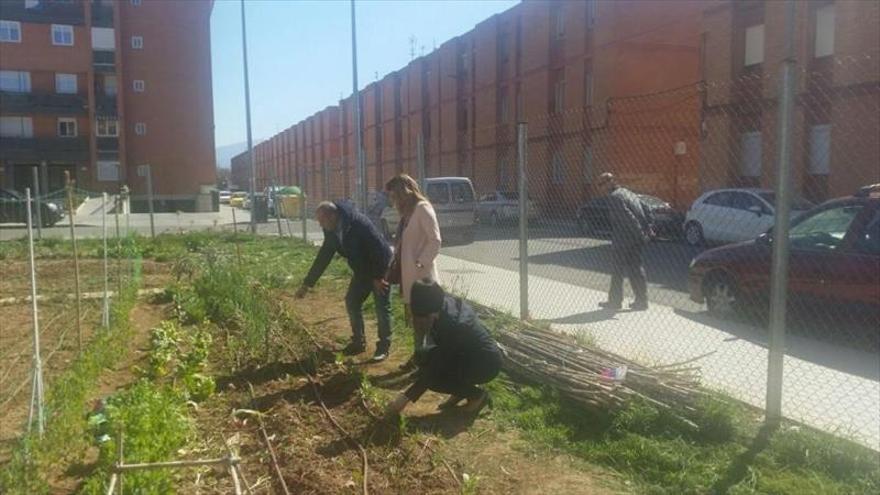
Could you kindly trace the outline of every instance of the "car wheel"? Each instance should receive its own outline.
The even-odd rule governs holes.
[[[705,242],[702,228],[699,223],[695,221],[691,221],[685,225],[684,234],[686,242],[693,247],[702,246]]]
[[[738,310],[741,304],[740,298],[735,284],[731,277],[725,274],[710,274],[705,283],[703,289],[706,302],[709,313],[721,317],[729,317],[734,315]]]

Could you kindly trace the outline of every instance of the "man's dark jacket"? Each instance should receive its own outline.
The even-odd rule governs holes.
[[[392,259],[392,251],[389,245],[366,216],[354,210],[353,205],[348,202],[334,202],[337,208],[339,227],[342,233],[341,244],[336,231],[324,231],[324,241],[314,262],[304,282],[306,286],[312,287],[321,276],[336,253],[346,258],[355,278],[362,279],[378,279],[384,277]]]
[[[652,215],[650,209],[641,200],[637,194],[623,187],[617,187],[608,195],[609,211],[609,219],[611,224],[612,234],[611,238],[613,245],[625,247],[642,245],[650,240],[650,225],[652,221]]]
[[[479,367],[496,364],[500,367],[501,359],[501,352],[489,332],[479,319],[471,307],[461,299],[446,294],[439,316],[430,333],[435,345],[425,349],[425,356],[419,357],[426,361],[438,361],[458,364],[467,367]]]

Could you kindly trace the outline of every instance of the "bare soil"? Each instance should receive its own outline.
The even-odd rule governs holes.
[[[388,399],[405,389],[413,378],[397,369],[409,356],[399,350],[383,363],[366,363],[373,350],[337,365],[334,352],[351,336],[342,301],[328,291],[316,291],[302,301],[287,300],[288,307],[305,321],[325,351],[317,353],[320,363],[315,373],[321,398],[333,417],[368,454],[368,489],[373,493],[512,493],[606,494],[627,492],[624,484],[611,474],[565,456],[531,450],[517,433],[497,428],[489,408],[474,416],[460,411],[438,412],[436,407],[446,396],[429,393],[404,411],[402,435],[400,425],[378,419],[382,411],[361,393],[359,373],[367,375],[381,397]],[[241,455],[244,478],[252,485],[257,484],[256,493],[282,493],[254,413],[232,414],[237,409],[260,411],[290,493],[362,493],[362,461],[360,450],[330,423],[295,357],[285,353],[278,362],[256,369],[240,370],[217,380],[221,391],[196,411],[200,440],[194,450],[207,455],[222,455],[224,440],[230,440]],[[208,469],[181,477],[181,492],[230,493],[233,487],[229,474]],[[368,335],[375,335],[375,324],[368,321]],[[249,383],[254,388],[254,400],[250,398]]]

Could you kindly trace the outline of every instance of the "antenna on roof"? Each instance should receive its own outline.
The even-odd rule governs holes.
[[[417,40],[415,36],[411,35],[409,38],[410,48],[410,53],[411,59],[412,61],[415,57],[415,48]]]

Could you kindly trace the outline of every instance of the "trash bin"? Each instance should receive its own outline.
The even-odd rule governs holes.
[[[252,202],[251,209],[251,213],[254,217],[255,222],[260,223],[266,223],[268,220],[268,206],[267,197],[262,194],[256,194]]]

